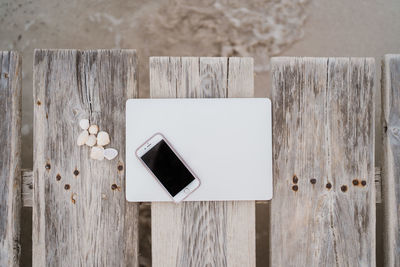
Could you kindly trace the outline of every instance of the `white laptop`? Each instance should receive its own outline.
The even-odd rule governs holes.
[[[271,101],[266,98],[237,98],[180,99],[129,99],[126,104],[126,200],[133,202],[143,202],[172,201],[171,197],[136,155],[136,150],[140,147],[152,136],[157,133],[161,133],[173,148],[196,175],[201,182],[200,186],[183,201],[250,200],[270,200],[273,194],[272,181],[272,142]]]

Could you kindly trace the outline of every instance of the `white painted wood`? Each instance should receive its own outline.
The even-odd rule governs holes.
[[[21,198],[21,177],[20,173],[21,163],[21,99],[22,92],[21,83],[22,64],[20,55],[17,52],[11,51],[0,51],[0,112],[1,116],[0,123],[0,145],[2,149],[0,156],[0,257],[0,266],[19,266],[20,250],[20,220]]]
[[[385,55],[383,63],[382,84],[382,118],[384,126],[383,136],[384,162],[382,169],[382,174],[383,194],[385,230],[384,235],[384,254],[385,252],[384,262],[385,266],[400,266],[400,55]]]
[[[255,266],[255,201],[235,201],[221,202],[187,202],[178,204],[152,202],[152,256],[153,266]],[[235,97],[249,96],[253,89],[253,59],[245,58],[240,60],[227,58],[202,58],[156,57],[150,59],[150,93],[152,98],[183,97],[229,97],[231,92]],[[241,70],[246,66],[252,71],[245,71],[236,72],[237,69]]]
[[[125,201],[125,179],[124,175],[125,157],[125,101],[138,95],[137,82],[137,59],[135,50],[99,50],[89,51],[67,50],[36,50],[34,58],[34,183],[33,206],[33,266],[138,266],[138,205]],[[80,132],[79,119],[88,118],[92,124],[97,124],[101,130],[107,131],[111,137],[110,147],[118,149],[119,154],[115,160],[92,161],[89,156],[90,151],[88,147],[77,147],[76,139]]]
[[[270,266],[375,266],[375,195],[374,172],[374,79],[375,70],[374,60],[369,58],[283,58],[272,58],[273,102],[273,147],[274,169],[274,195],[271,204]]]

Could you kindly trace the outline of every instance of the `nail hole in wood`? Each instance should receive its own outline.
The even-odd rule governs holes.
[[[65,184],[64,187],[65,190],[69,190],[70,189],[70,185],[69,184]]]
[[[56,175],[56,180],[59,181],[61,180],[61,175],[59,174]]]
[[[361,183],[362,186],[366,186],[367,182],[364,180],[362,180]]]
[[[292,188],[293,191],[297,192],[298,190],[298,186],[297,185],[293,185]]]
[[[358,179],[354,179],[352,182],[353,185],[355,186],[359,185],[359,180]]]
[[[293,177],[293,183],[296,184],[298,183],[298,178],[295,174]]]
[[[121,188],[116,184],[112,184],[111,188],[114,192],[114,190],[121,191]]]
[[[41,101],[39,99],[37,102],[38,107],[39,106],[41,105]]]
[[[51,166],[48,162],[45,166],[46,170],[50,170],[51,168]]]
[[[341,191],[344,192],[348,191],[347,190],[347,186],[346,185],[342,185],[341,187]]]
[[[122,165],[118,165],[117,169],[120,171],[122,171],[123,170],[123,166]]]
[[[73,173],[76,177],[77,176],[79,175],[79,172],[76,168]]]
[[[317,179],[314,178],[310,179],[310,183],[314,185],[315,183],[316,185],[316,180]]]
[[[331,183],[327,183],[326,186],[326,187],[328,190],[332,188],[332,184]]]
[[[4,77],[7,78],[9,77],[8,73],[4,73]]]
[[[29,184],[28,188],[29,186],[29,189],[33,189],[33,184]]]

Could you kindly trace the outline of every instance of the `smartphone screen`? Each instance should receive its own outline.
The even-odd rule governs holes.
[[[160,182],[173,197],[175,196],[193,181],[195,178],[192,174],[177,156],[174,152],[164,140],[160,140],[160,141],[141,157],[142,160],[153,173]]]

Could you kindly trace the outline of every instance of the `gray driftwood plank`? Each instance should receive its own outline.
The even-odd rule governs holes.
[[[22,170],[22,189],[21,187],[22,203],[23,207],[32,207],[33,187],[33,172],[30,170]],[[381,203],[381,172],[381,168],[379,167],[375,167],[375,176],[376,198],[376,203]],[[144,205],[148,204],[149,205],[151,203],[143,203]]]
[[[152,256],[153,266],[255,266],[255,201],[212,202],[185,202],[180,204],[168,203],[152,203]],[[201,58],[157,57],[150,59],[150,93],[152,98],[199,97],[247,97],[253,95],[253,60],[249,58]]]
[[[274,169],[274,197],[271,204],[271,233],[270,237],[271,259],[271,266],[375,266],[375,195],[374,172],[374,60],[369,58],[272,58],[273,94],[273,147]]]
[[[1,115],[0,130],[1,137],[0,144],[2,151],[0,154],[0,168],[1,172],[0,177],[0,266],[19,266],[20,248],[20,220],[21,198],[21,177],[20,173],[21,163],[21,136],[20,132],[21,126],[21,97],[22,93],[21,82],[21,57],[17,52],[0,51],[0,111]]]
[[[382,83],[382,113],[384,128],[383,138],[384,154],[384,162],[382,170],[383,198],[385,217],[385,235],[384,240],[385,262],[385,266],[400,266],[400,55],[385,55],[383,64]]]
[[[125,100],[138,96],[137,81],[137,59],[135,50],[104,50],[88,51],[66,50],[36,50],[34,58],[34,169],[33,219],[33,266],[138,266],[138,205],[125,201]],[[90,149],[86,146],[78,147],[76,141],[80,131],[78,123],[81,118],[86,118],[110,134],[111,140],[110,147],[116,148],[120,153],[113,161],[96,161],[89,158]]]

